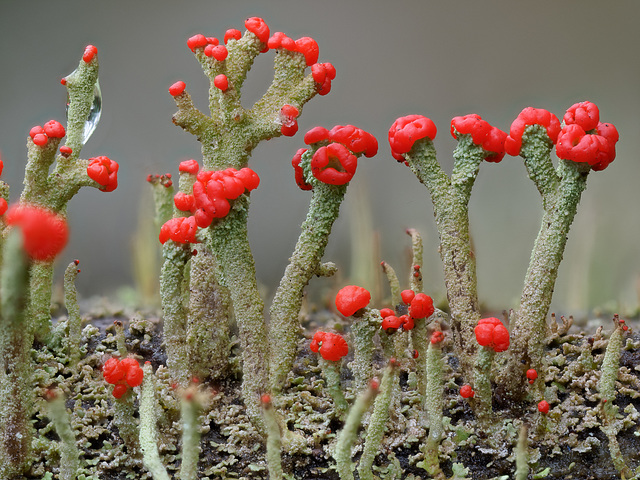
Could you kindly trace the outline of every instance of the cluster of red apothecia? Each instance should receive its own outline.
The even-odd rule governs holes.
[[[99,156],[88,159],[87,175],[93,180],[101,185],[100,191],[110,192],[116,189],[118,184],[117,179],[117,174],[119,167],[118,163],[105,156]],[[42,126],[35,126],[30,130],[29,134],[34,144],[40,147],[46,147],[50,139],[62,139],[66,133],[65,129],[62,124],[54,120],[51,120]],[[72,149],[65,145],[59,148],[61,155],[68,158],[72,154]]]
[[[122,397],[129,389],[141,385],[143,379],[144,373],[137,360],[130,358],[125,358],[121,360],[117,358],[109,358],[104,364],[102,368],[103,376],[106,382],[114,385],[113,396],[118,399]]]
[[[539,125],[545,128],[550,139],[556,146],[556,153],[559,158],[575,162],[589,164],[593,170],[604,170],[615,158],[615,146],[619,137],[617,130],[613,124],[600,122],[599,109],[594,103],[586,101],[572,105],[565,113],[562,125],[555,115],[546,110],[529,107],[525,108],[512,123],[509,135],[485,121],[479,115],[473,114],[454,118],[451,123],[450,133],[456,138],[461,134],[469,134],[475,144],[481,146],[487,152],[486,161],[499,162],[506,153],[513,156],[519,155],[522,143],[522,136],[527,126]],[[437,132],[435,124],[429,119],[420,115],[410,115],[396,120],[389,131],[388,137],[393,157],[400,162],[406,162],[403,155],[409,152],[416,141],[425,138],[434,139]]]
[[[317,42],[308,36],[293,40],[282,32],[276,32],[270,37],[270,30],[263,18],[251,17],[245,21],[246,29],[256,35],[264,47],[260,53],[264,53],[271,49],[276,50],[284,50],[302,55],[307,66],[311,67],[311,73],[315,83],[318,94],[325,95],[331,91],[331,83],[336,75],[335,67],[330,63],[318,63],[319,53]],[[241,39],[242,35],[238,29],[228,29],[224,36],[224,45],[215,37],[207,37],[201,34],[194,35],[187,40],[187,46],[195,53],[201,50],[206,56],[223,63],[227,58],[228,52],[226,45],[231,41],[237,41]],[[296,118],[299,114],[298,109],[290,105],[283,105],[281,113],[282,122],[281,133],[286,136],[293,136],[297,131],[297,123]],[[225,93],[229,88],[229,78],[222,73],[214,77],[214,86]],[[178,81],[168,89],[172,96],[182,95],[186,86],[184,82]]]
[[[223,218],[228,214],[231,208],[231,202],[243,194],[257,188],[259,181],[258,175],[251,169],[247,167],[238,170],[231,168],[220,171],[213,171],[199,170],[198,163],[194,160],[188,160],[180,164],[179,168],[180,172],[196,176],[192,194],[178,192],[174,197],[174,203],[177,209],[186,212],[191,212],[190,216],[172,218],[161,227],[159,238],[163,244],[170,239],[179,243],[197,243],[196,235],[198,227],[206,228],[217,218]]]
[[[401,297],[404,304],[408,306],[408,314],[397,316],[395,310],[388,308],[384,308],[379,311],[383,319],[380,327],[388,334],[392,334],[401,328],[408,331],[414,328],[415,324],[415,320],[430,317],[435,311],[432,298],[424,293],[416,293],[412,290],[405,290],[401,292]],[[432,338],[432,343],[439,343],[442,339],[438,340],[439,337]]]
[[[313,147],[317,147],[311,160],[311,169],[313,176],[323,183],[334,185],[344,185],[351,181],[357,168],[357,156],[362,155],[366,157],[372,157],[377,153],[378,143],[373,135],[353,125],[338,125],[329,130],[320,126],[312,128],[304,135],[304,143]],[[302,147],[296,153],[292,160],[297,185],[303,190],[311,190],[313,186],[306,182],[302,168],[300,164],[303,154],[308,150]]]

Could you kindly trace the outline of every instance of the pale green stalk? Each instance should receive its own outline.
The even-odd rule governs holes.
[[[197,393],[193,387],[187,390],[183,396],[181,404],[182,438],[180,480],[198,480],[198,463],[200,455],[200,424],[199,417],[201,408],[197,398]]]
[[[428,187],[433,205],[435,218],[440,238],[440,253],[444,268],[445,282],[451,315],[451,326],[456,354],[460,360],[463,377],[468,378],[472,375],[473,364],[472,359],[476,349],[473,339],[473,330],[480,317],[477,294],[477,282],[475,262],[469,235],[468,204],[471,192],[481,164],[486,154],[482,147],[474,144],[470,135],[459,135],[458,145],[454,152],[455,163],[450,179],[438,164],[433,143],[428,138],[416,142],[406,157],[412,170],[419,180]]]
[[[80,350],[82,323],[77,297],[77,291],[75,285],[75,280],[79,272],[77,262],[71,262],[68,266],[65,272],[64,279],[65,305],[68,316],[67,324],[68,328],[68,337],[67,350],[72,364],[77,364],[80,360]]]
[[[160,458],[158,446],[160,440],[157,428],[157,414],[158,406],[156,396],[156,383],[151,364],[148,363],[143,366],[144,374],[140,399],[140,444],[143,454],[143,464],[152,476],[154,480],[171,480]]]
[[[65,407],[64,397],[62,397],[61,392],[56,392],[55,397],[49,403],[49,413],[53,421],[56,432],[60,439],[60,471],[59,476],[60,480],[75,480],[80,465],[79,452],[76,443],[76,438],[71,426],[69,415]]]
[[[33,433],[31,419],[34,400],[34,391],[31,384],[31,379],[34,368],[30,354],[33,341],[33,334],[25,315],[28,293],[28,276],[29,264],[22,248],[22,231],[14,228],[9,232],[4,245],[4,260],[0,274],[1,313],[0,318],[0,397],[2,401],[0,408],[0,478],[19,478],[29,467],[32,461],[31,444]]]
[[[552,145],[544,129],[535,126],[528,127],[523,138],[521,153],[530,176],[541,194],[544,211],[539,232],[534,246],[525,280],[519,307],[511,327],[511,345],[509,349],[508,366],[502,370],[499,380],[515,399],[521,398],[527,393],[522,379],[527,368],[543,369],[544,339],[547,333],[547,316],[551,302],[560,263],[563,257],[570,227],[572,223],[591,168],[588,164],[561,160],[554,172],[550,157]]]
[[[372,467],[375,457],[379,452],[381,443],[386,429],[386,425],[389,419],[389,412],[392,400],[394,387],[397,383],[398,379],[398,370],[395,366],[390,364],[385,370],[380,386],[380,392],[375,401],[368,427],[363,452],[358,467],[358,471],[360,480],[374,480]]]
[[[367,390],[363,391],[356,399],[348,414],[343,428],[338,435],[337,443],[333,455],[336,462],[337,470],[341,480],[354,480],[353,474],[354,466],[351,458],[351,450],[358,437],[358,432],[363,417],[377,393],[377,389],[370,386]]]
[[[275,412],[271,401],[263,402],[263,409],[264,421],[267,433],[267,461],[270,480],[283,480],[283,475],[281,457],[282,444],[280,428],[278,418]]]
[[[340,207],[348,185],[328,185],[317,181],[313,183],[312,197],[306,219],[301,228],[301,234],[274,297],[270,312],[270,329],[271,357],[270,380],[271,391],[276,393],[281,390],[287,375],[291,370],[297,353],[297,347],[300,336],[300,327],[299,314],[302,302],[304,288],[319,269],[333,224],[338,216]],[[304,152],[303,161],[309,163],[311,156],[311,152]]]

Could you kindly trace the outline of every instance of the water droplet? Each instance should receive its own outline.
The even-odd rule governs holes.
[[[89,114],[85,122],[82,137],[82,144],[85,144],[95,130],[101,116],[102,106],[102,102],[101,89],[97,80],[94,89],[94,97]],[[69,98],[67,94],[67,114],[68,116]]]

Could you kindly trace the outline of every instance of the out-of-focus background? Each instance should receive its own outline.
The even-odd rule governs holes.
[[[5,167],[2,178],[12,186],[11,200],[18,199],[26,155],[25,140],[30,128],[52,119],[64,120],[66,92],[58,80],[76,68],[86,44],[97,45],[103,102],[102,121],[82,152],[83,159],[104,154],[120,163],[119,188],[110,194],[85,187],[68,205],[72,238],[60,261],[60,268],[76,257],[83,267],[78,286],[82,295],[109,295],[134,282],[132,239],[149,214],[151,191],[145,180],[148,173],[176,173],[179,161],[200,157],[199,142],[170,122],[176,106],[166,89],[175,81],[184,80],[201,109],[206,109],[208,83],[185,41],[196,32],[221,38],[229,27],[244,30],[245,17],[262,16],[273,31],[283,31],[292,38],[311,36],[320,44],[320,61],[333,63],[338,71],[330,94],[307,103],[299,121],[300,133],[294,138],[281,137],[258,146],[249,165],[261,176],[261,185],[252,195],[250,229],[260,282],[273,289],[293,249],[309,196],[296,187],[290,162],[307,128],[352,123],[376,135],[381,149],[375,158],[361,160],[324,258],[340,264],[342,277],[370,283],[374,274],[353,271],[353,235],[366,245],[375,230],[381,259],[387,260],[403,274],[408,273],[406,227],[415,227],[424,234],[426,289],[437,297],[443,295],[441,267],[437,251],[437,237],[428,193],[407,168],[392,160],[386,139],[388,128],[396,118],[413,112],[431,117],[440,129],[435,142],[444,168],[450,171],[455,142],[448,133],[451,117],[474,112],[505,131],[524,106],[548,108],[561,118],[567,106],[588,99],[599,105],[603,121],[615,123],[620,133],[617,160],[605,171],[592,173],[571,233],[557,283],[552,310],[569,314],[604,306],[623,311],[638,305],[640,172],[640,64],[638,60],[640,4],[633,0],[610,2],[583,0],[516,2],[506,0],[441,2],[421,0],[199,1],[107,2],[33,0],[26,2],[3,0],[0,6],[0,150]],[[542,212],[538,195],[519,158],[506,157],[501,164],[483,164],[470,202],[471,229],[477,255],[480,299],[487,307],[499,310],[516,306]],[[271,79],[273,52],[259,57],[243,90],[244,105],[250,106],[265,91]],[[322,278],[313,285],[328,285]]]

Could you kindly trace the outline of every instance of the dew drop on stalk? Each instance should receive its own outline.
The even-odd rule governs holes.
[[[102,106],[102,98],[100,86],[97,80],[94,89],[94,97],[89,114],[85,122],[82,137],[82,144],[85,144],[95,130],[101,116]],[[68,120],[69,97],[67,93],[67,101],[66,106],[67,118]],[[74,71],[70,76],[73,75]]]

